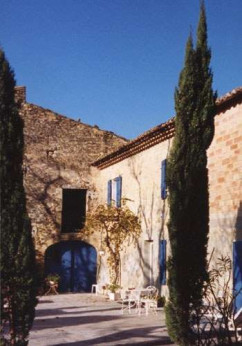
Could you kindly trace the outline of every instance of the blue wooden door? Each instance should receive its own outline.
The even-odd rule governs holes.
[[[59,292],[90,292],[92,284],[96,284],[97,256],[95,248],[85,242],[79,241],[67,241],[55,244],[51,246],[46,250],[45,259],[45,269],[46,275],[52,273],[56,273],[60,275]]]
[[[235,295],[237,295],[235,301],[235,311],[238,311],[241,307],[242,309],[242,241],[235,241],[233,244],[233,286]]]

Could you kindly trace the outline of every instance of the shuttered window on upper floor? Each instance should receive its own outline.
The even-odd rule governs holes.
[[[163,161],[162,159],[161,166],[161,197],[162,199],[166,199],[167,195],[167,191],[166,178],[166,173],[167,161],[165,158]]]
[[[109,180],[107,184],[107,203],[109,206],[113,203],[116,207],[121,207],[122,191],[122,178],[123,177],[119,176],[112,180]]]

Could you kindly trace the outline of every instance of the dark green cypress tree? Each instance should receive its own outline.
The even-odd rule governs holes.
[[[203,286],[207,278],[207,246],[209,226],[208,182],[207,157],[206,151],[212,141],[214,133],[215,95],[212,89],[212,74],[209,66],[211,54],[207,46],[207,29],[204,3],[202,3],[197,33],[197,45],[194,50],[191,35],[188,39],[186,48],[185,65],[180,75],[178,87],[175,92],[175,107],[176,111],[174,140],[168,161],[167,174],[167,181],[169,192],[170,218],[168,226],[171,249],[171,256],[169,260],[169,278],[168,282],[170,297],[166,310],[166,317],[169,334],[176,343],[186,346],[192,344],[192,337],[189,326],[190,306],[196,307],[201,303]]]
[[[35,271],[35,256],[31,232],[31,226],[26,209],[26,200],[23,182],[23,175],[22,170],[24,143],[23,132],[23,122],[18,113],[17,106],[14,101],[14,91],[15,83],[14,74],[10,67],[8,62],[2,49],[0,49],[0,158],[1,162],[0,167],[0,173],[1,219],[0,223],[1,227],[1,249],[0,258],[1,280],[1,338],[2,342],[7,342],[13,345],[26,345],[29,331],[33,321],[36,302]]]

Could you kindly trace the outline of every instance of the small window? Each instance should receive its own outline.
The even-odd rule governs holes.
[[[166,177],[166,171],[167,161],[166,159],[161,162],[161,197],[162,199],[166,199],[167,195]]]
[[[114,201],[114,205],[117,207],[121,207],[122,191],[122,177],[120,176],[112,180],[109,180],[107,186],[107,204],[110,206]]]
[[[166,247],[167,241],[165,240],[161,240],[160,243],[160,252],[159,257],[160,275],[160,284],[162,285],[166,285]]]
[[[61,232],[65,233],[69,233],[76,232],[83,228],[85,224],[86,210],[86,189],[63,189],[62,208],[62,219]]]

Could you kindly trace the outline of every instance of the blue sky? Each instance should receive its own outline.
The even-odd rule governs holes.
[[[112,131],[127,138],[134,138],[146,130],[167,120],[174,115],[174,91],[183,64],[185,45],[190,29],[195,37],[199,13],[199,0],[20,0],[1,0],[0,25],[0,42],[15,73],[17,85],[25,85],[27,89],[27,101],[55,111],[74,119]],[[234,88],[242,85],[242,0],[206,0],[208,30],[208,39],[212,52],[211,66],[214,74],[214,88],[220,96]]]

